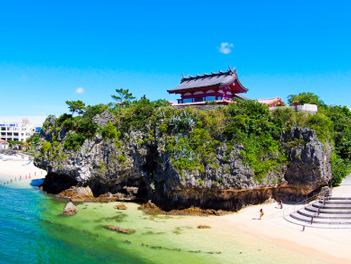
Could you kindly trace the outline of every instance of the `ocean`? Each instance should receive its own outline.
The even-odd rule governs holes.
[[[71,216],[62,216],[61,214],[67,202],[58,200],[54,197],[41,192],[38,188],[29,185],[30,180],[23,180],[0,186],[0,248],[0,263],[132,263],[282,263],[323,263],[307,256],[284,250],[263,239],[258,239],[239,231],[234,234],[227,234],[228,231],[214,226],[210,229],[197,229],[197,224],[214,225],[210,217],[148,215],[139,210],[137,203],[123,203],[129,208],[124,211],[113,208],[121,202],[111,203],[84,203],[76,204],[78,214]],[[131,228],[136,231],[132,234],[122,234],[106,229],[103,225],[114,225],[123,228]],[[5,175],[0,175],[1,179],[7,178]]]

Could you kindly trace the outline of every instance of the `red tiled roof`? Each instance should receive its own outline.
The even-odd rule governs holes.
[[[229,69],[227,72],[219,71],[221,72],[217,73],[211,72],[211,74],[198,75],[194,76],[182,77],[181,82],[178,86],[173,89],[167,90],[170,93],[174,93],[185,90],[192,89],[207,87],[218,86],[233,83],[235,80],[241,88],[243,92],[247,92],[249,90],[243,86],[240,82],[237,75],[236,70]]]
[[[270,105],[268,106],[275,105],[281,105],[282,103],[282,99],[279,97],[274,97],[276,98],[260,99],[256,100],[260,103]]]
[[[0,143],[2,144],[6,144],[4,145],[9,144],[7,141],[0,139]]]

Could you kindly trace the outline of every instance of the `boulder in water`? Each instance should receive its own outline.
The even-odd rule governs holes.
[[[200,229],[209,229],[212,227],[205,225],[198,225],[197,228]]]
[[[71,202],[67,203],[67,204],[64,209],[62,215],[69,216],[73,215],[77,213],[75,205]]]
[[[127,210],[127,207],[123,204],[119,204],[121,205],[116,205],[115,208],[119,210]]]
[[[109,225],[108,225],[103,226],[107,229],[118,232],[119,233],[127,234],[131,234],[135,232],[135,230],[133,229],[127,229],[121,228],[117,226]]]

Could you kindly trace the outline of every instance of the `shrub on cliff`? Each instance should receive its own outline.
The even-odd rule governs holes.
[[[140,100],[136,101],[131,102],[133,103],[128,104],[128,106],[122,109],[121,118],[122,124],[121,122],[123,132],[127,132],[131,127],[138,130],[145,128],[146,124],[150,123],[150,118],[152,118],[155,113],[156,109],[155,103],[150,101],[144,95]]]
[[[112,139],[117,138],[120,136],[120,132],[117,131],[117,129],[112,122],[110,122],[106,124],[106,126],[102,129],[102,133],[101,131],[103,137],[106,138]]]
[[[228,107],[227,111],[229,115],[229,121],[225,127],[223,132],[232,143],[233,144],[238,144],[240,143],[244,145],[244,149],[241,154],[244,156],[244,163],[248,163],[255,174],[256,180],[264,178],[268,172],[281,164],[281,161],[285,160],[280,141],[281,132],[285,123],[284,116],[285,118],[284,112],[279,112],[278,114],[272,115],[268,108],[268,106],[254,101],[239,101],[238,104],[233,104]]]
[[[64,143],[64,148],[67,150],[79,150],[81,146],[84,142],[86,138],[85,136],[79,133],[76,133],[75,131],[71,131],[67,133]]]

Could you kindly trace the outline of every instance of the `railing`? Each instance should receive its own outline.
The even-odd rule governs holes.
[[[287,209],[287,210],[283,212],[283,216],[285,220],[291,213],[292,213],[299,210],[299,209],[303,208],[312,201],[316,200],[318,198],[323,197],[323,203],[325,206],[325,201],[328,200],[331,195],[331,190],[326,190],[323,192],[321,192],[292,206],[288,208]],[[319,208],[317,212],[317,213],[313,214],[315,215],[311,217],[311,225],[313,222],[313,217],[318,216],[319,214]]]
[[[288,207],[285,207],[284,209],[267,216],[264,218],[267,219],[272,218],[279,217],[283,216],[284,219],[292,213],[304,207],[312,201],[316,200],[317,198],[322,196],[325,202],[331,195],[331,191],[332,190],[328,189],[313,196],[309,198],[292,205]],[[318,215],[317,213],[316,216]]]

